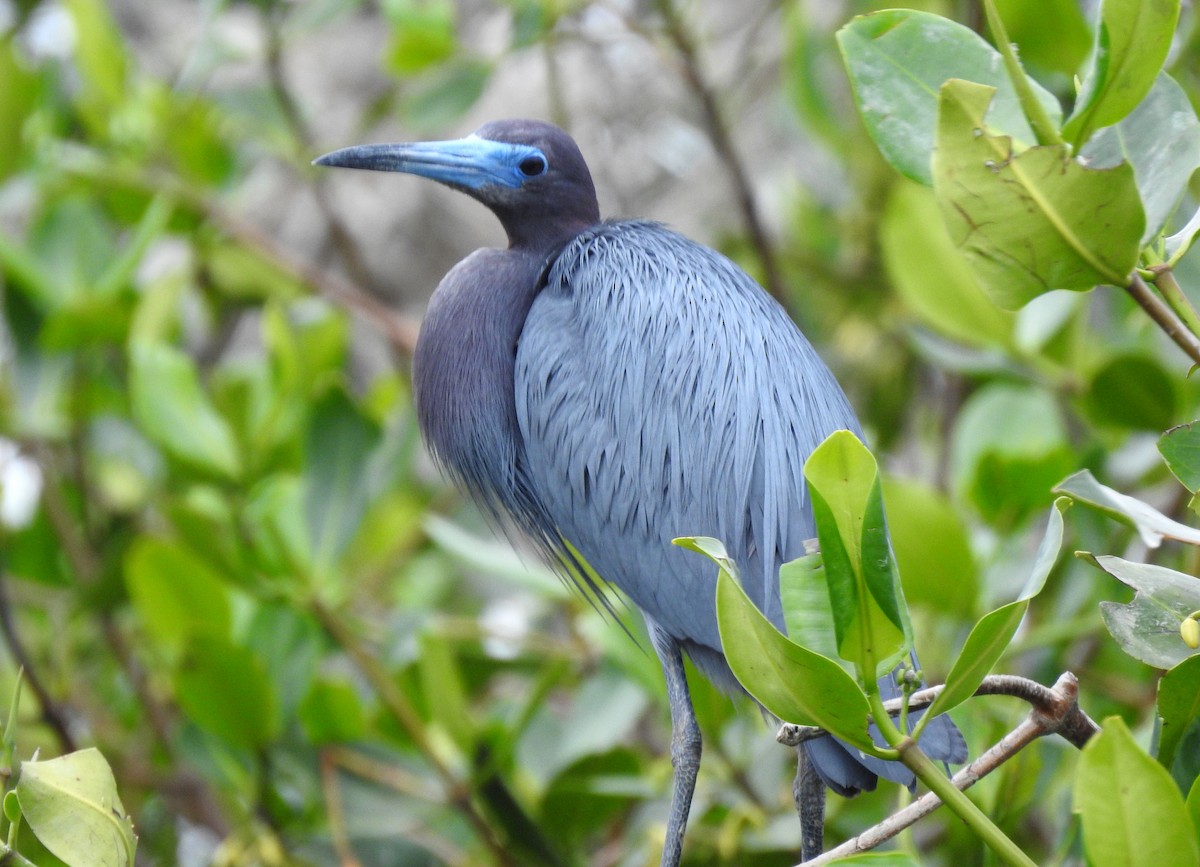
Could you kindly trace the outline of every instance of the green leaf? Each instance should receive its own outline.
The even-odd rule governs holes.
[[[816,552],[780,565],[780,592],[785,623],[790,639],[801,646],[836,661],[838,654],[832,607],[821,554]]]
[[[740,575],[736,563],[728,553],[722,541],[712,537],[702,536],[685,536],[672,539],[672,544],[682,548],[707,557],[711,560],[722,570],[729,573],[733,578],[740,582]]]
[[[453,56],[457,48],[454,7],[451,3],[420,4],[391,2],[384,6],[393,28],[390,43],[386,53],[388,67],[395,73],[402,76],[413,75],[435,66]]]
[[[24,819],[45,848],[73,867],[133,867],[137,840],[132,823],[121,802],[111,768],[98,750],[89,748],[51,760],[22,762],[16,793]]]
[[[125,578],[131,599],[146,632],[164,647],[177,651],[194,635],[207,634],[216,637],[229,637],[232,618],[228,594],[218,574],[198,556],[175,541],[143,535],[135,541],[126,555]]]
[[[243,516],[251,530],[251,543],[259,567],[270,576],[298,580],[310,580],[313,572],[313,558],[310,534],[305,522],[305,487],[301,479],[286,475],[276,475],[265,480],[253,489]]]
[[[1116,123],[1128,115],[1147,95],[1167,56],[1179,15],[1180,0],[1104,0],[1101,9],[1101,19],[1097,33],[1092,66],[1085,78],[1073,112],[1063,128],[1065,137],[1077,147],[1087,141],[1094,130]]]
[[[20,821],[21,817],[20,804],[15,790],[10,790],[4,795],[3,804],[3,809],[5,817],[10,823],[16,823]]]
[[[1093,737],[1082,750],[1075,775],[1073,809],[1081,815],[1083,839],[1089,863],[1098,867],[1161,867],[1168,864],[1194,864],[1200,862],[1200,850],[1181,796],[1170,775],[1137,745],[1124,722],[1118,716],[1104,720],[1101,733]]]
[[[207,245],[203,250],[207,274],[215,288],[231,299],[242,301],[277,299],[288,300],[301,295],[308,291],[307,287],[292,274],[285,271],[262,254],[238,243],[222,242]]]
[[[148,437],[172,457],[196,469],[227,478],[235,478],[241,470],[234,438],[228,424],[213,408],[201,387],[195,365],[187,355],[167,345],[136,342],[130,348],[130,392],[134,417]]]
[[[353,742],[360,739],[366,734],[366,717],[361,700],[352,683],[340,680],[319,680],[314,683],[298,709],[297,716],[309,741],[316,745]]]
[[[804,471],[809,487],[831,601],[840,657],[858,666],[868,690],[875,688],[875,679],[890,670],[911,645],[906,637],[899,582],[887,535],[878,468],[874,457],[849,430],[831,434],[806,461]]]
[[[78,71],[79,87],[75,92],[78,107],[94,133],[103,138],[107,137],[115,114],[125,100],[129,76],[129,59],[119,31],[105,3],[100,0],[66,0],[65,5],[74,21],[76,38],[75,61]]]
[[[950,463],[955,490],[959,495],[969,497],[988,520],[998,523],[1012,523],[1034,510],[1040,511],[1051,501],[1050,488],[1075,467],[1077,459],[1067,439],[1058,400],[1043,389],[995,381],[980,388],[968,399],[958,417],[953,434]]]
[[[1180,398],[1175,380],[1158,361],[1144,354],[1122,353],[1108,358],[1094,373],[1088,385],[1085,400],[1092,417],[1099,423],[1138,430],[1162,431],[1175,420]]]
[[[1007,649],[1028,607],[1029,601],[1041,591],[1059,556],[1063,535],[1062,513],[1069,504],[1067,498],[1059,498],[1051,508],[1045,533],[1042,540],[1029,578],[1017,599],[987,614],[976,623],[946,678],[945,685],[923,719],[931,719],[957,706],[972,696],[980,684]]]
[[[946,83],[940,92],[936,148],[933,159],[934,188],[953,242],[968,260],[984,288],[998,305],[1013,309],[1052,289],[1086,290],[1101,282],[1124,286],[1138,256],[1145,220],[1131,166],[1125,164],[1109,169],[1088,169],[1057,146],[1034,147],[1018,153],[1010,136],[992,134],[984,118],[996,89],[957,79]]]
[[[762,614],[728,572],[720,569],[717,587],[717,615],[723,649],[731,669],[742,685],[762,706],[781,719],[792,723],[819,726],[862,749],[870,751],[876,749],[867,732],[868,703],[866,697],[853,678],[834,661],[797,645],[781,634]]]
[[[1081,150],[1079,155],[1093,168],[1108,168],[1127,160],[1132,166],[1147,220],[1141,241],[1146,244],[1157,235],[1180,202],[1191,176],[1200,163],[1200,123],[1186,93],[1168,74],[1160,73],[1146,97],[1129,115],[1116,124],[1099,129]]]
[[[1128,654],[1156,668],[1170,669],[1198,652],[1188,647],[1180,634],[1180,623],[1193,612],[1200,609],[1200,579],[1159,566],[1131,562],[1109,555],[1096,556],[1080,551],[1080,556],[1137,591],[1133,601],[1126,605],[1109,602],[1101,602],[1102,615],[1109,632]]]
[[[995,0],[995,5],[1011,41],[1019,46],[1022,64],[1072,77],[1087,56],[1091,42],[1091,30],[1077,0]]]
[[[910,605],[925,605],[938,611],[964,618],[973,615],[979,586],[978,570],[967,530],[959,510],[940,491],[919,481],[884,475],[883,492],[888,514],[888,525],[905,596]]]
[[[1194,827],[1198,839],[1200,839],[1200,777],[1198,777],[1191,787],[1185,805]]]
[[[420,651],[418,657],[418,672],[423,692],[433,720],[443,728],[461,749],[469,749],[475,738],[462,673],[451,642],[444,637],[427,630],[420,635]]]
[[[1170,769],[1178,746],[1185,732],[1200,716],[1200,656],[1192,656],[1168,671],[1159,682],[1157,711],[1162,720],[1157,759],[1164,768]]]
[[[0,81],[4,81],[4,87],[0,89],[0,182],[12,174],[26,158],[25,150],[22,146],[23,130],[26,120],[37,107],[42,89],[40,79],[19,62],[13,48],[13,41],[10,35],[4,33],[0,38]]]
[[[1147,504],[1099,483],[1088,470],[1081,470],[1067,478],[1054,487],[1054,492],[1071,498],[1135,528],[1144,544],[1152,548],[1158,548],[1165,538],[1200,546],[1200,531],[1169,518]]]
[[[373,496],[378,493],[380,481],[388,476],[369,460],[382,438],[379,428],[359,411],[342,387],[330,389],[313,409],[305,444],[306,460],[304,480],[305,515],[316,563],[319,567],[332,568],[353,537]]]
[[[417,131],[433,131],[446,128],[457,122],[478,100],[491,76],[492,66],[483,59],[468,58],[441,65],[424,76],[420,84],[411,90],[400,106],[404,121]]]
[[[1200,490],[1200,422],[1194,422],[1170,428],[1158,439],[1158,449],[1171,471],[1186,488],[1194,493]]]
[[[972,346],[1006,346],[1011,345],[1015,318],[1011,313],[998,309],[983,291],[973,272],[954,245],[941,218],[936,199],[930,190],[910,182],[902,181],[894,186],[880,226],[880,246],[891,283],[907,306],[922,320],[943,334]]]
[[[948,79],[962,79],[994,86],[998,97],[987,111],[988,128],[1027,144],[1036,141],[997,51],[971,29],[934,14],[909,10],[887,10],[855,18],[836,34],[860,112],[872,138],[893,168],[927,187],[934,182],[930,164],[938,112],[938,91]],[[1055,98],[1035,83],[1035,93],[1057,124],[1062,113]]]
[[[190,642],[175,679],[178,701],[187,716],[199,727],[237,747],[252,750],[264,747],[278,735],[281,727],[278,699],[261,661],[247,649],[210,636],[196,636]]]

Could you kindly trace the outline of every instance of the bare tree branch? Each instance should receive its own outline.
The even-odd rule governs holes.
[[[1048,734],[1059,734],[1080,749],[1099,728],[1078,705],[1078,680],[1072,672],[1064,672],[1050,689],[1024,677],[1008,675],[994,675],[986,678],[974,695],[1006,695],[1020,698],[1033,705],[1029,715],[1015,728],[973,762],[953,776],[952,781],[957,788],[965,790],[997,768],[1038,737]],[[941,805],[941,800],[934,793],[928,793],[867,831],[816,858],[803,862],[806,867],[828,864],[837,858],[867,851],[890,839]],[[780,742],[793,746],[827,733],[817,727],[783,724],[777,737]],[[944,687],[937,686],[916,692],[909,700],[909,708],[927,707]],[[889,713],[899,711],[900,700],[884,703]]]

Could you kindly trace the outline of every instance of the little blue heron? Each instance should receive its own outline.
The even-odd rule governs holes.
[[[318,165],[401,172],[423,176],[470,195],[495,212],[508,236],[508,249],[478,249],[452,269],[434,292],[419,337],[412,371],[419,424],[435,459],[493,516],[508,515],[557,563],[586,564],[639,605],[664,672],[672,721],[673,790],[662,865],[677,866],[702,749],[681,655],[727,692],[740,690],[723,656],[715,612],[715,570],[709,562],[670,544],[677,535],[708,535],[722,540],[741,570],[745,591],[768,619],[784,630],[778,575],[779,565],[804,554],[804,542],[817,535],[802,472],[805,459],[829,433],[860,427],[838,383],[784,310],[749,276],[724,256],[650,221],[602,221],[590,172],[574,140],[552,124],[530,120],[493,121],[460,141],[353,146],[319,157]],[[797,786],[798,805],[805,778],[847,795],[874,788],[879,775],[911,786],[914,777],[901,765],[880,762],[826,736],[803,745]],[[956,729],[944,718],[929,726],[921,744],[935,758],[962,762],[966,750]],[[820,796],[815,821],[802,815],[805,857],[820,849]],[[582,568],[567,568],[576,581],[592,584]]]

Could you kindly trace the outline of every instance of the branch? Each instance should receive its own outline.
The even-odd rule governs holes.
[[[659,0],[658,7],[665,21],[667,34],[674,45],[681,61],[684,79],[700,103],[708,136],[725,168],[733,187],[751,245],[755,250],[763,269],[765,287],[775,299],[786,306],[787,294],[772,245],[762,224],[752,187],[738,155],[728,126],[723,119],[715,91],[705,79],[698,57],[698,51],[672,0]]]
[[[460,779],[431,741],[423,721],[408,697],[361,639],[360,635],[333,610],[314,597],[309,607],[325,632],[349,657],[368,681],[385,707],[431,767],[441,782],[447,802],[464,816],[481,842],[493,855],[496,863],[510,867],[516,867],[517,862],[506,844],[472,798],[469,781]]]
[[[64,753],[74,752],[79,748],[68,724],[66,715],[42,681],[35,665],[18,634],[7,590],[7,574],[0,562],[0,632],[17,666],[24,671],[24,679],[36,696],[41,712],[42,719],[55,734]]]
[[[1140,275],[1135,272],[1130,283],[1124,288],[1154,321],[1196,364],[1200,364],[1200,338],[1190,332],[1179,319],[1159,297],[1152,292]]]
[[[1064,672],[1051,689],[1021,676],[995,675],[986,678],[974,695],[1006,695],[1020,698],[1033,705],[1029,715],[1015,728],[972,763],[954,775],[951,781],[958,790],[965,790],[997,768],[1038,737],[1048,734],[1058,734],[1080,749],[1099,728],[1078,705],[1078,679],[1070,672]],[[943,801],[931,791],[869,830],[814,859],[804,862],[805,867],[816,867],[830,863],[837,858],[867,851],[891,838],[940,806]],[[782,743],[794,745],[827,733],[815,727],[784,724],[776,738]],[[938,686],[916,692],[909,700],[910,709],[928,706],[944,687]],[[890,714],[899,712],[900,700],[885,702],[885,708]]]

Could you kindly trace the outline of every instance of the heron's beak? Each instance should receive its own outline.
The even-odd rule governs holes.
[[[517,167],[523,159],[540,152],[529,146],[498,142],[472,135],[462,139],[432,142],[362,145],[349,147],[326,154],[313,161],[314,165],[409,173],[431,179],[459,189],[476,190],[491,185],[519,187],[524,179]]]

